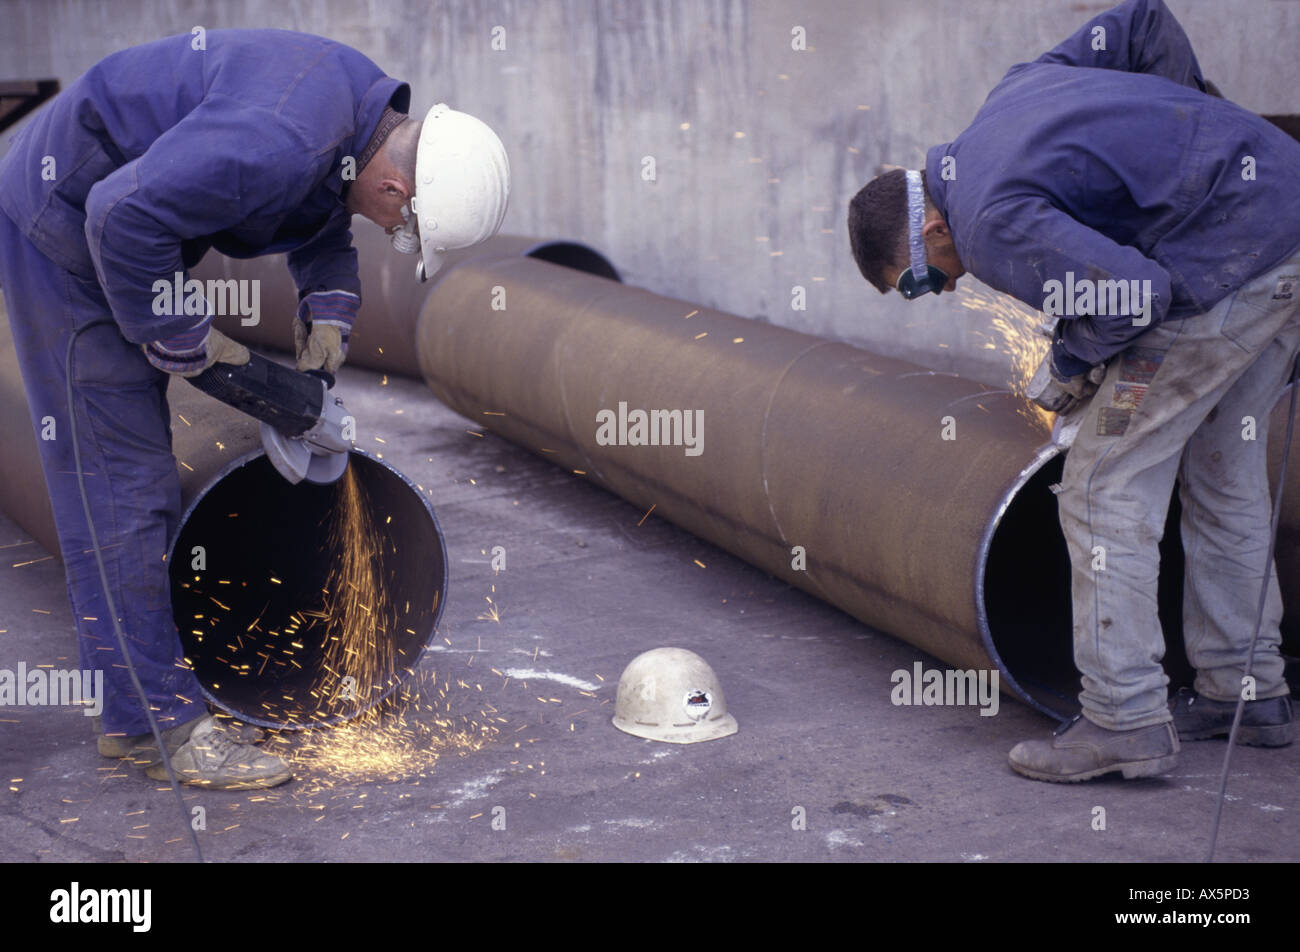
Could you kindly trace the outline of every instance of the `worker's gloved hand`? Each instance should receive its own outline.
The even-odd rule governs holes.
[[[1093,395],[1104,378],[1106,368],[1105,364],[1096,365],[1084,373],[1071,376],[1060,375],[1056,369],[1050,349],[1037,369],[1026,390],[1026,396],[1040,407],[1057,414],[1069,414]]]
[[[174,337],[141,345],[146,357],[156,369],[187,378],[196,376],[218,362],[231,364],[236,366],[245,364],[251,359],[247,347],[231,339],[206,322],[201,327]]]
[[[352,324],[360,304],[360,297],[349,292],[337,290],[311,293],[302,298],[294,322],[294,337],[298,371],[323,370],[334,375],[346,358]]]

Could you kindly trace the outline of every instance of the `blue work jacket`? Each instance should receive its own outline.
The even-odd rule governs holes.
[[[1050,281],[1135,281],[1154,295],[1145,324],[1136,325],[1133,313],[1069,317],[1061,322],[1053,354],[1059,372],[1074,375],[1112,356],[1159,322],[1204,312],[1253,278],[1275,267],[1300,247],[1300,144],[1267,121],[1230,102],[1206,94],[1200,69],[1185,33],[1161,0],[1131,0],[1093,19],[1063,43],[1033,62],[1013,66],[990,94],[969,127],[953,141],[930,149],[926,159],[927,190],[950,227],[958,255],[968,272],[997,289],[1042,310]]]
[[[404,112],[409,108],[409,86],[387,76],[363,54],[326,38],[280,30],[210,30],[203,36],[185,34],[122,50],[95,64],[32,119],[0,164],[0,207],[44,254],[75,275],[97,277],[125,337],[136,344],[166,338],[194,328],[194,316],[153,314],[154,285],[195,264],[210,247],[237,258],[286,251],[289,269],[301,293],[338,289],[360,294],[346,198],[345,159],[360,156],[387,105]]]

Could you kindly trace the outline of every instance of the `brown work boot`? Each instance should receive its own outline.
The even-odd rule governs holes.
[[[1158,775],[1174,768],[1179,745],[1172,723],[1167,722],[1125,731],[1111,731],[1094,724],[1081,715],[1057,729],[1050,740],[1022,741],[1009,752],[1009,764],[1016,772],[1033,779],[1051,782],[1077,782],[1116,772],[1128,779]]]
[[[94,717],[92,723],[97,736],[97,751],[104,757],[116,759],[129,759],[132,765],[143,768],[163,763],[152,734],[132,735],[106,735],[102,733],[102,721],[100,717]],[[209,715],[206,710],[189,720],[163,730],[162,735],[170,757],[189,739],[195,726]],[[265,733],[255,726],[242,724],[224,713],[215,715],[222,724],[237,730],[239,738],[245,743],[254,743],[263,739]]]
[[[292,778],[292,770],[285,761],[241,741],[238,727],[225,727],[212,716],[207,716],[195,726],[189,738],[171,757],[171,765],[178,781],[217,790],[241,790],[273,787]],[[146,769],[145,774],[155,780],[168,780],[166,768],[160,763]]]

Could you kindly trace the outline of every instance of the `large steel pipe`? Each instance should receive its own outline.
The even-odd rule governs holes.
[[[1059,479],[1062,457],[1046,443],[1044,426],[1019,396],[848,346],[671,299],[545,262],[525,258],[469,261],[444,276],[428,298],[419,327],[419,359],[434,394],[469,419],[673,522],[861,619],[961,668],[998,668],[1004,689],[1042,710],[1059,715],[1076,709],[1077,677],[1071,659],[1069,565],[1050,486]],[[679,445],[631,445],[632,411],[677,411],[700,419],[703,439],[696,456]],[[1166,548],[1161,610],[1173,654],[1179,654],[1177,542]],[[612,418],[624,443],[609,443],[599,424]]]
[[[1042,428],[1017,398],[965,380],[808,335],[675,300],[526,257],[466,263],[444,276],[430,296],[420,322],[418,354],[427,380],[437,397],[473,421],[671,521],[865,621],[961,668],[1001,669],[1006,689],[1041,707],[1059,709],[1069,690],[1069,597],[1060,533],[1042,511],[1052,474]],[[703,423],[698,456],[679,445],[605,445],[597,421],[636,411],[676,410]]]
[[[440,617],[447,580],[445,546],[434,514],[423,493],[384,461],[354,451],[347,476],[333,486],[289,485],[275,472],[261,451],[256,423],[177,379],[169,385],[174,448],[181,480],[184,511],[169,558],[174,611],[186,656],[194,665],[207,697],[221,708],[262,726],[296,728],[331,723],[357,715],[390,695],[415,666]],[[0,507],[52,554],[60,553],[7,318],[0,305],[0,397],[9,411],[0,416],[0,434],[7,451],[0,455]],[[351,586],[366,590],[362,602],[338,597]],[[351,513],[354,525],[339,526],[344,513]],[[356,539],[338,537],[350,528]]]

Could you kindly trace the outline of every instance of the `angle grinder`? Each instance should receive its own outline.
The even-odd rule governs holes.
[[[272,465],[290,484],[306,481],[323,485],[337,481],[347,469],[349,454],[355,434],[355,423],[340,399],[332,394],[333,375],[319,370],[301,372],[284,366],[252,352],[248,363],[240,366],[218,363],[188,381],[209,395],[260,421],[263,447]]]

